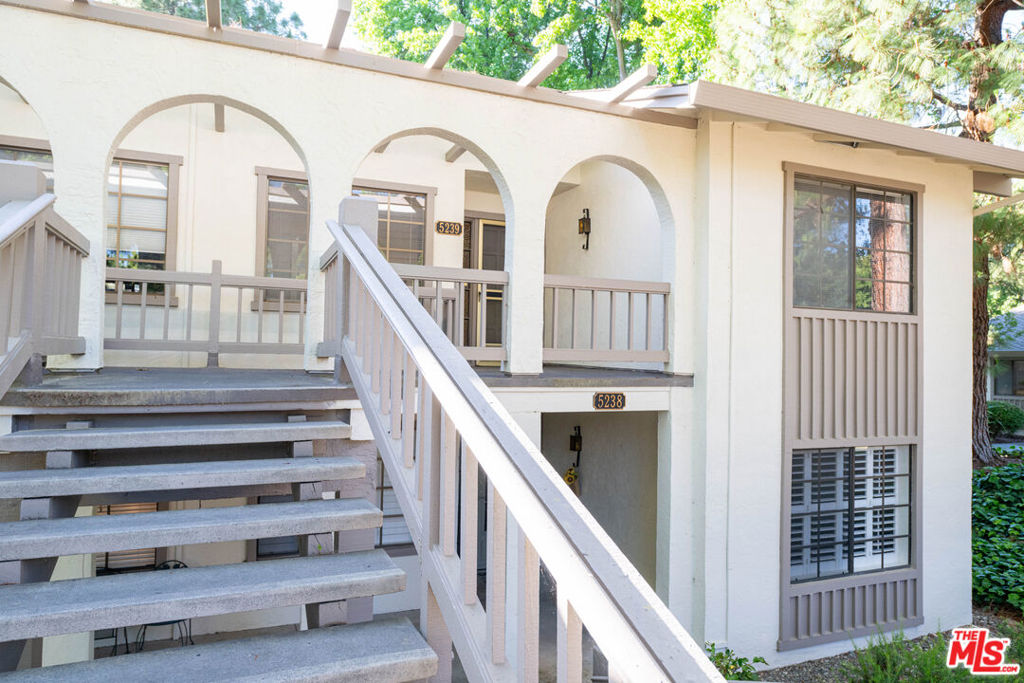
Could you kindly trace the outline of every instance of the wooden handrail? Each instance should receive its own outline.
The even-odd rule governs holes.
[[[404,279],[413,279],[432,280],[446,282],[455,282],[502,285],[509,282],[508,273],[504,271],[416,265],[402,264],[392,264],[393,269]]]
[[[663,294],[668,294],[670,290],[670,284],[665,282],[643,281],[564,275],[544,274],[544,285],[548,288],[557,288],[582,290],[587,289],[591,290],[625,292]]]
[[[442,606],[434,605],[424,596],[428,613],[435,608],[468,671],[490,678],[506,676],[504,639],[495,629],[504,630],[504,605],[489,598],[486,614],[475,601],[476,559],[455,558],[455,537],[461,533],[466,549],[475,548],[476,518],[463,506],[463,524],[456,522],[456,460],[461,447],[465,488],[480,466],[488,477],[493,523],[506,508],[522,532],[507,541],[517,543],[524,604],[536,606],[538,555],[557,583],[559,600],[582,621],[617,670],[634,680],[722,680],[702,651],[575,496],[464,359],[360,227],[327,222],[344,261],[334,274],[343,293],[337,298],[336,322],[342,341],[339,349],[362,403],[420,555],[429,591]],[[534,609],[520,609],[520,665],[528,671],[537,636]],[[505,541],[492,523],[488,562],[488,582],[504,580]],[[428,642],[444,644],[446,636],[427,624]],[[569,642],[579,637],[575,628]]]

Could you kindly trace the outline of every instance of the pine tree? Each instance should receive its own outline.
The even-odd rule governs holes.
[[[719,13],[718,42],[724,48],[711,60],[710,73],[718,80],[854,112],[943,131],[986,143],[1020,144],[1024,138],[1024,31],[1010,29],[1007,12],[1024,8],[1020,0],[734,0]],[[991,462],[993,457],[987,425],[986,378],[990,313],[1007,304],[1006,292],[1024,291],[1024,268],[1005,267],[1008,254],[1019,259],[1021,251],[1015,247],[1024,228],[1021,212],[1012,209],[994,212],[974,223],[973,452],[982,462]],[[1001,283],[997,293],[989,286],[996,271]]]

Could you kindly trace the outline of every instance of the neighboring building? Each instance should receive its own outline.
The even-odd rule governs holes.
[[[993,319],[993,326],[1004,322],[1010,332],[989,347],[990,366],[989,371],[988,392],[990,400],[1006,401],[1024,408],[1024,333],[1024,310],[1017,309],[1007,313],[1000,318],[1006,319],[1011,318],[1015,321]]]
[[[350,672],[372,638],[378,670],[395,679],[449,676],[451,647],[471,680],[561,668],[572,681],[592,674],[606,655],[614,678],[714,678],[696,643],[711,641],[778,666],[846,651],[873,633],[900,628],[910,637],[971,622],[970,487],[972,193],[1009,194],[1010,179],[1024,176],[1024,153],[715,84],[645,86],[644,71],[608,91],[560,94],[529,78],[518,84],[444,69],[446,41],[433,67],[85,2],[0,0],[0,158],[24,163],[0,164],[0,329],[9,349],[0,360],[0,452],[0,511],[11,535],[30,518],[52,520],[0,546],[0,565],[18,608],[0,616],[2,667],[91,659],[97,642],[117,649],[150,622],[148,640],[261,628],[264,661],[316,660],[330,676]],[[422,638],[401,622],[351,626],[376,614],[419,610]],[[266,630],[349,622],[340,630],[310,629],[301,642]],[[364,557],[374,576],[355,588],[346,557]],[[22,472],[81,465],[135,467],[108,478],[95,466],[68,473]],[[95,665],[129,667],[162,660],[141,654]],[[146,572],[167,561],[187,564],[182,572]],[[573,467],[577,499],[560,480]],[[29,203],[51,188],[57,201]],[[245,657],[224,645],[218,658]]]

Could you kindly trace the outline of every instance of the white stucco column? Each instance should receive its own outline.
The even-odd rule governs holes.
[[[503,369],[515,374],[539,374],[542,370],[543,318],[544,288],[544,230],[548,193],[537,188],[534,192],[515,195],[514,214],[510,220],[511,229],[506,231],[506,267],[509,273],[509,283],[507,295],[506,338],[508,358]]]

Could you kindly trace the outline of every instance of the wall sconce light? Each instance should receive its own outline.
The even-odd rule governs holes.
[[[569,467],[563,477],[563,479],[570,488],[578,497],[581,493],[580,484],[580,459],[582,448],[582,438],[580,426],[576,426],[570,437],[569,449],[576,454],[575,460],[574,464]]]
[[[582,248],[585,250],[589,250],[589,238],[591,231],[591,222],[590,213],[588,208],[583,208],[583,216],[578,219],[578,233],[582,235],[586,235],[586,241]]]

